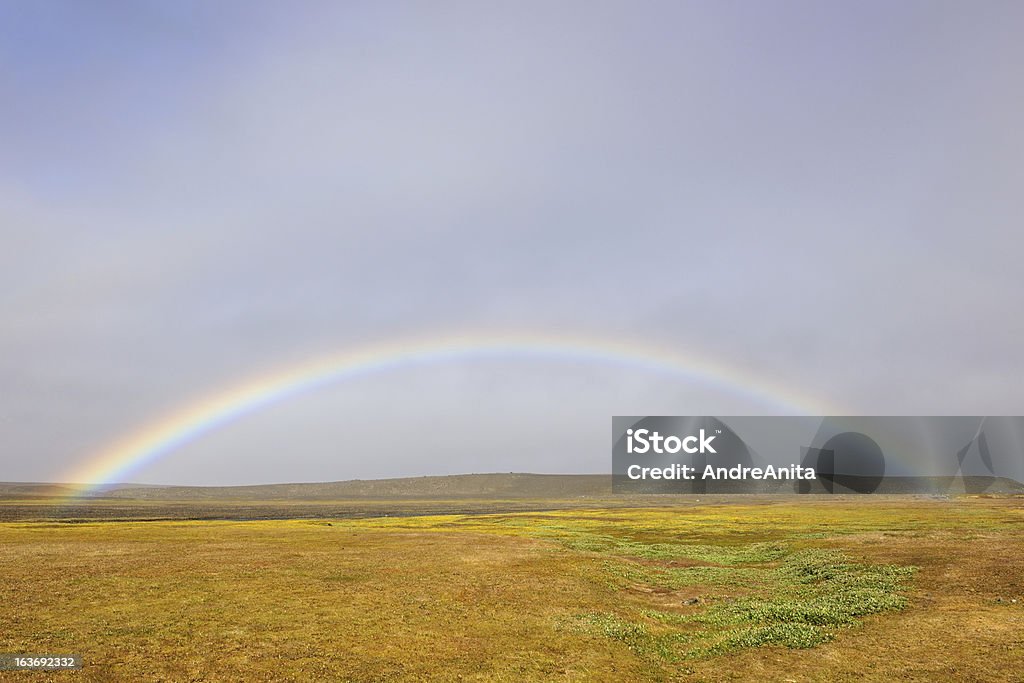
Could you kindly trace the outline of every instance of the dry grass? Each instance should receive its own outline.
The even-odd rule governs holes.
[[[87,667],[78,673],[4,674],[13,680],[170,681],[337,680],[341,681],[526,680],[1021,681],[1024,653],[1024,501],[1018,499],[963,499],[946,502],[880,498],[851,500],[806,499],[674,508],[618,509],[334,520],[47,523],[0,524],[0,652],[74,652],[83,654]],[[879,611],[858,609],[868,598],[879,600]]]

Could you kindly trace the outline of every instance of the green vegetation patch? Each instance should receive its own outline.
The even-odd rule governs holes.
[[[907,566],[858,564],[840,552],[820,549],[787,549],[774,543],[769,551],[760,543],[746,549],[730,547],[715,553],[700,545],[700,555],[717,558],[773,557],[759,566],[726,566],[652,567],[630,559],[604,562],[603,569],[617,588],[655,592],[673,591],[686,587],[704,586],[711,592],[742,587],[747,596],[680,600],[680,611],[640,609],[632,620],[617,614],[588,614],[579,619],[583,629],[624,643],[639,654],[667,661],[710,657],[743,648],[774,645],[796,648],[809,648],[833,639],[837,629],[856,625],[860,616],[901,609],[907,604],[902,592],[915,569]]]
[[[787,552],[782,543],[758,543],[730,546],[679,543],[646,543],[609,536],[581,535],[564,540],[565,546],[578,550],[657,560],[691,560],[712,565],[733,565],[771,562],[780,558]]]

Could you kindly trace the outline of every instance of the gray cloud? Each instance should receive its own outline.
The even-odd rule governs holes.
[[[0,415],[6,480],[53,479],[126,434],[210,392],[317,355],[433,331],[533,329],[611,339],[640,339],[721,359],[740,370],[865,413],[1022,413],[1024,394],[1016,380],[1024,331],[1015,312],[1024,293],[1020,232],[1024,95],[1019,78],[1021,7],[991,2],[983,11],[957,3],[790,3],[760,6],[727,3],[354,5],[229,3],[14,4],[0,8],[0,85],[10,106],[0,120],[0,317]],[[224,483],[470,471],[606,471],[609,415],[778,411],[738,393],[633,368],[510,358],[383,373],[312,394],[246,418],[136,475],[142,481]]]

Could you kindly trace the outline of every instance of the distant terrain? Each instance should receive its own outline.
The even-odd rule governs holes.
[[[319,483],[299,483],[241,486],[185,487],[177,486],[136,488],[128,486],[120,487],[108,493],[109,498],[160,499],[271,500],[277,499],[332,500],[356,498],[389,499],[514,498],[544,498],[601,497],[611,495],[611,477],[607,475],[557,475],[514,473],[495,473],[343,481]]]
[[[744,494],[717,492],[674,494],[612,494],[610,475],[564,475],[501,473],[310,483],[296,483],[241,486],[164,486],[129,484],[106,485],[101,491],[84,491],[78,486],[44,483],[0,483],[0,522],[55,521],[263,520],[398,517],[435,514],[474,514],[532,512],[594,508],[618,509],[642,507],[690,507],[702,504],[767,504],[802,497],[792,493]],[[1024,494],[1024,486],[1012,480],[988,477],[948,478],[891,479],[882,491],[912,498],[943,498],[965,494],[1006,496]],[[851,498],[877,505],[890,496],[835,495],[833,499]],[[810,495],[801,498],[822,499],[828,496]]]
[[[41,483],[0,483],[0,522],[60,520],[71,522],[100,521],[328,519],[423,515],[500,513],[604,507],[691,505],[697,500],[692,496],[663,495],[619,496],[612,494],[609,475],[545,475],[504,473],[313,483],[300,483],[226,487],[107,485],[100,491],[84,491],[77,486]]]
[[[144,485],[128,483],[107,485],[96,491],[85,491],[71,484],[35,483],[0,483],[0,499],[67,498],[154,501],[332,501],[358,499],[387,500],[404,500],[495,499],[500,500],[529,499],[565,500],[583,498],[605,498],[613,496],[610,475],[577,474],[487,473],[311,483],[292,483],[234,486],[178,486]],[[967,477],[891,477],[885,480],[877,492],[896,494],[1024,493],[1024,484],[1007,478],[973,476]]]

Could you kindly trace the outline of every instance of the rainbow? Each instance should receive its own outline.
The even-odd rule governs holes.
[[[61,479],[80,485],[81,495],[109,483],[123,481],[130,474],[190,442],[241,417],[310,390],[368,374],[415,365],[463,361],[472,359],[535,358],[544,360],[559,359],[591,363],[611,364],[661,373],[669,373],[743,395],[787,413],[802,414],[838,414],[834,408],[789,387],[753,376],[749,373],[694,354],[651,344],[546,334],[489,334],[467,333],[383,343],[330,355],[287,367],[203,396],[156,420],[92,455]]]

